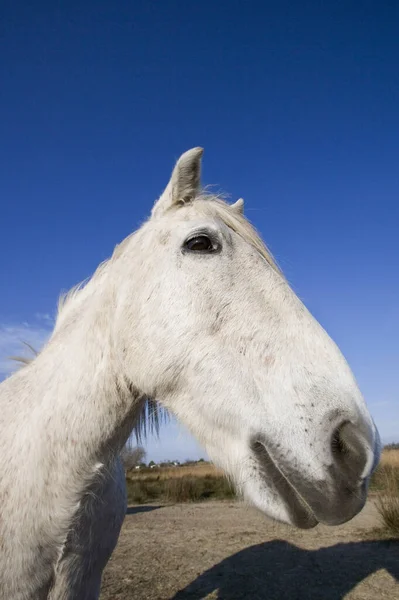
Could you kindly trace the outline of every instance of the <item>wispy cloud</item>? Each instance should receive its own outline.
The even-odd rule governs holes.
[[[35,314],[35,319],[40,322],[41,322],[51,328],[54,326],[54,318],[48,313],[41,313],[39,312]]]
[[[14,371],[17,367],[16,363],[9,357],[16,356],[29,356],[29,351],[24,343],[31,345],[34,349],[39,351],[50,336],[54,322],[48,314],[40,315],[35,316],[33,322],[12,323],[0,324],[0,379],[2,379]]]

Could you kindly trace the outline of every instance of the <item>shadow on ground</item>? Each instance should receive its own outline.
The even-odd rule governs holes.
[[[367,541],[339,544],[317,550],[305,550],[281,540],[274,541],[249,547],[227,558],[202,574],[190,584],[174,596],[172,600],[199,600],[216,591],[218,600],[287,600],[340,600],[365,578],[381,569],[386,569],[399,583],[399,540]]]
[[[162,506],[160,505],[142,505],[138,506],[131,506],[127,508],[126,514],[128,515],[141,513],[148,512],[162,508]]]

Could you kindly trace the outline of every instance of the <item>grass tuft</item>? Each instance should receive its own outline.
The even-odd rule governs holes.
[[[378,491],[378,495],[376,505],[382,521],[383,528],[391,535],[399,536],[399,467],[393,464],[381,464],[377,470],[375,476],[375,484]]]

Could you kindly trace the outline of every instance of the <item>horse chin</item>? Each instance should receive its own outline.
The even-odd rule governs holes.
[[[319,522],[310,507],[283,474],[271,458],[265,447],[259,441],[251,444],[252,455],[257,466],[257,476],[251,489],[248,495],[253,504],[268,516],[277,521],[286,523],[301,529],[308,529],[316,527]]]

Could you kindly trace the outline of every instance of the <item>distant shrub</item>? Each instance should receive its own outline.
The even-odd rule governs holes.
[[[121,452],[121,458],[126,472],[127,472],[133,469],[138,465],[143,464],[146,454],[145,449],[137,445],[136,447],[129,444],[126,444]]]
[[[172,478],[166,481],[166,499],[171,502],[193,502],[211,499],[222,499],[231,498],[235,496],[234,490],[225,477],[207,475],[204,477],[193,477],[187,476],[179,478]]]
[[[395,442],[397,443],[391,443],[384,446],[384,450],[399,450],[399,442]]]

